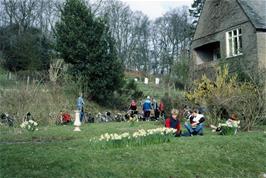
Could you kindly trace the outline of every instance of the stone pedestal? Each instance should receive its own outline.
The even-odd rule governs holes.
[[[73,111],[75,112],[75,115],[74,128],[75,126],[74,131],[81,131],[80,128],[81,124],[80,119],[80,111],[78,110]]]

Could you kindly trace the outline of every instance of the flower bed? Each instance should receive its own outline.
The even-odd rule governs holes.
[[[115,147],[124,146],[131,146],[140,145],[155,144],[160,143],[169,142],[171,137],[176,133],[176,129],[168,128],[157,128],[155,129],[149,129],[147,130],[141,129],[131,134],[127,132],[120,134],[115,133],[111,134],[107,133],[101,135],[100,138],[96,138],[89,140],[92,142],[100,143],[105,146],[111,146]]]

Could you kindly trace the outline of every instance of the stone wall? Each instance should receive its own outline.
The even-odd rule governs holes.
[[[266,69],[266,32],[257,32],[257,41],[258,51],[257,49],[258,55],[259,67]]]

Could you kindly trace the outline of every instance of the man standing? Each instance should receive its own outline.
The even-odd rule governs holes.
[[[144,103],[143,106],[144,118],[145,120],[149,120],[151,109],[152,111],[152,107],[151,103],[150,98],[148,95],[147,98]]]
[[[83,94],[81,92],[77,100],[77,108],[80,112],[80,122],[82,122],[84,114],[84,103],[85,105],[83,98],[82,99]]]
[[[160,115],[163,120],[165,119],[164,105],[164,104],[162,100],[161,98],[159,105],[159,109]]]
[[[158,120],[160,113],[157,101],[153,98],[155,97],[151,97],[151,103],[154,114],[152,115],[154,115],[154,119],[157,120]]]

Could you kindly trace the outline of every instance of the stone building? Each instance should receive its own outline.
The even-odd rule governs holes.
[[[223,62],[229,63],[231,72],[240,67],[246,70],[255,70],[259,68],[263,68],[266,69],[266,0],[206,0],[200,17],[198,22],[192,43],[191,50],[192,48],[192,78],[195,79],[199,78],[203,74],[207,74],[207,76],[213,76],[216,66]]]

